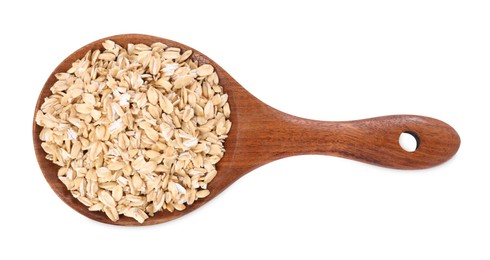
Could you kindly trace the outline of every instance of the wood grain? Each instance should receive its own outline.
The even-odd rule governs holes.
[[[212,199],[243,175],[262,165],[284,157],[306,154],[330,155],[386,167],[401,169],[421,169],[436,166],[450,159],[458,151],[460,139],[456,131],[446,123],[432,118],[413,115],[394,115],[354,121],[334,122],[317,121],[297,117],[283,113],[263,103],[247,91],[217,64],[200,52],[187,46],[174,41],[147,35],[129,34],[109,37],[95,41],[74,52],[59,65],[48,78],[39,96],[35,111],[39,109],[45,97],[50,95],[49,89],[56,81],[54,74],[68,70],[73,62],[82,57],[88,50],[101,49],[103,40],[110,39],[123,46],[129,43],[144,43],[149,45],[157,41],[186,50],[191,49],[194,53],[192,58],[214,66],[220,79],[220,83],[228,94],[231,111],[231,120],[233,125],[225,144],[226,154],[217,166],[218,174],[209,187],[211,193],[207,198],[199,200],[184,211],[171,213],[161,212],[146,220],[143,225],[150,225],[165,222],[182,216],[193,211]],[[94,220],[115,225],[141,225],[134,220],[123,216],[118,222],[111,222],[102,212],[92,212],[74,198],[57,177],[58,166],[46,159],[39,138],[40,128],[33,119],[33,140],[36,156],[41,169],[49,185],[64,202],[80,213]],[[398,143],[399,135],[404,132],[414,133],[420,142],[415,152],[405,152]]]

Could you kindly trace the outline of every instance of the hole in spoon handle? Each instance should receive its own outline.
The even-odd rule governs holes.
[[[339,127],[339,138],[333,151],[335,155],[342,157],[387,167],[403,169],[421,169],[436,166],[450,159],[458,150],[460,143],[460,138],[456,131],[449,125],[439,120],[427,117],[411,115],[394,115],[340,123],[343,127]],[[413,138],[411,147],[402,147],[402,137],[406,138],[405,133]]]
[[[399,141],[400,146],[406,151],[409,152],[415,152],[417,149],[419,145],[420,141],[417,134],[413,132],[409,131],[405,131],[400,134]]]

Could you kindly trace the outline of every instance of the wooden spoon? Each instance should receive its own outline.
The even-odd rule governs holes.
[[[114,36],[98,40],[83,47],[69,56],[55,69],[46,82],[39,96],[35,109],[37,111],[45,98],[51,94],[49,89],[56,81],[55,74],[69,69],[74,61],[83,57],[88,50],[102,49],[102,43],[108,38],[125,47],[129,43],[143,43],[149,45],[155,42],[161,42],[171,46],[193,51],[192,59],[198,60],[200,64],[208,63],[214,66],[224,90],[228,94],[233,126],[225,143],[225,155],[217,166],[218,174],[209,186],[210,195],[204,199],[200,199],[183,211],[167,212],[160,212],[146,220],[143,225],[150,225],[170,221],[193,211],[209,201],[242,176],[260,166],[284,157],[307,154],[331,155],[381,166],[399,169],[422,169],[438,165],[450,159],[459,149],[460,139],[456,131],[446,123],[433,118],[411,115],[398,115],[379,117],[361,120],[340,122],[323,122],[296,117],[279,111],[260,101],[248,92],[221,67],[199,51],[177,42],[153,36],[134,34]],[[48,183],[55,192],[66,204],[87,217],[100,222],[119,225],[141,225],[132,219],[122,216],[118,222],[111,222],[103,212],[91,212],[75,198],[70,193],[57,177],[58,166],[45,158],[46,154],[41,147],[39,136],[41,128],[33,121],[33,139],[36,156],[41,169]],[[399,135],[405,132],[411,133],[419,141],[415,152],[406,152],[399,144]]]

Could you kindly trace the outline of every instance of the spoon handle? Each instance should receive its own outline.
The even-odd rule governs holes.
[[[386,167],[401,169],[421,169],[436,166],[450,159],[458,150],[460,143],[460,139],[456,131],[449,125],[439,120],[427,117],[412,115],[396,115],[379,117],[360,120],[339,122],[327,122],[310,120],[283,114],[276,119],[283,122],[281,129],[273,135],[278,136],[288,136],[287,141],[281,145],[282,151],[272,156],[276,159],[293,155],[308,154],[314,154],[331,155]],[[399,143],[400,134],[405,132],[414,136],[418,144],[415,151],[409,152],[403,149]]]

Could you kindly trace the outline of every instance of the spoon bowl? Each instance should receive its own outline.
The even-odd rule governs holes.
[[[45,98],[51,94],[50,88],[57,80],[54,74],[67,71],[76,60],[82,58],[88,50],[102,49],[102,43],[109,39],[124,47],[129,43],[141,43],[149,45],[156,42],[161,42],[169,46],[193,51],[192,59],[199,61],[199,64],[210,64],[214,67],[224,91],[228,96],[231,113],[230,119],[233,124],[225,143],[226,152],[217,166],[218,174],[208,186],[211,195],[197,201],[182,211],[175,211],[171,213],[167,211],[158,212],[141,224],[130,218],[123,216],[116,222],[112,222],[103,212],[91,211],[72,196],[57,176],[58,166],[45,158],[46,154],[42,148],[39,134],[42,128],[33,121],[33,139],[36,156],[42,172],[48,183],[57,195],[69,206],[89,218],[104,223],[127,226],[132,225],[150,225],[166,222],[180,217],[193,211],[208,202],[241,177],[256,168],[275,160],[290,156],[308,154],[330,155],[386,167],[400,169],[421,169],[436,166],[450,159],[458,151],[460,139],[456,131],[446,123],[429,117],[410,115],[393,115],[360,120],[335,122],[310,120],[290,115],[274,109],[253,96],[216,63],[195,49],[174,41],[153,36],[136,34],[126,34],[99,39],[77,50],[60,63],[48,78],[40,94],[35,108],[35,112],[39,109]],[[399,145],[399,136],[403,133],[410,133],[417,141],[417,146],[414,152],[407,152]]]

